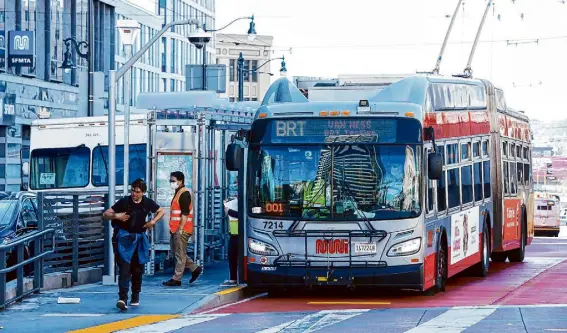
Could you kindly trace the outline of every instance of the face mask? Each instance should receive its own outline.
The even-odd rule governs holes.
[[[178,188],[177,183],[178,182],[170,182],[170,185],[171,189],[176,190]]]

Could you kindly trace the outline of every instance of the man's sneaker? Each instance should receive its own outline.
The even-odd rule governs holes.
[[[139,293],[132,293],[130,304],[132,306],[139,306],[140,302],[139,297]]]
[[[170,280],[163,282],[162,281],[162,285],[167,286],[181,286],[181,281],[173,280],[175,279],[170,279]]]
[[[237,286],[237,282],[234,280],[226,280],[219,286],[224,287],[230,287]]]
[[[117,301],[116,306],[118,308],[123,311],[127,310],[128,309],[127,302],[128,301],[122,300],[121,299]]]
[[[203,270],[202,267],[198,266],[192,273],[192,277],[189,282],[191,284],[197,280],[201,275]]]

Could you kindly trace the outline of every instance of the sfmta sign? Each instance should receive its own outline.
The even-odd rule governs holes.
[[[8,66],[25,67],[34,67],[35,51],[35,35],[33,31],[9,31],[8,42]]]

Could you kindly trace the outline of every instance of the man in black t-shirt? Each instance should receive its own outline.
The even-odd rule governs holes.
[[[132,280],[132,292],[130,305],[139,306],[139,294],[141,290],[143,268],[143,264],[149,261],[149,242],[147,237],[146,230],[151,230],[164,214],[163,209],[152,200],[143,195],[148,188],[142,179],[138,179],[131,184],[131,195],[121,199],[103,213],[104,220],[111,220],[114,231],[112,242],[116,262],[119,267],[119,299],[116,306],[122,310],[127,310],[128,289]],[[155,214],[153,219],[147,222],[147,216],[151,213]]]

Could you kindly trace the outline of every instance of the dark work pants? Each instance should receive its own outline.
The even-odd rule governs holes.
[[[238,255],[238,236],[236,235],[231,235],[230,237],[228,251],[229,268],[230,272],[230,280],[237,280]]]
[[[138,254],[137,250],[136,250],[129,263],[122,259],[120,255],[117,256],[117,260],[119,272],[119,279],[118,283],[119,287],[119,299],[126,301],[128,298],[128,293],[130,285],[130,279],[132,285],[131,289],[132,293],[140,293],[141,289],[142,281],[143,269],[143,265],[139,263]]]

